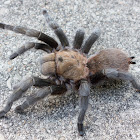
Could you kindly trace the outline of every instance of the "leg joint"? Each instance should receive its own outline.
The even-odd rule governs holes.
[[[29,88],[35,84],[35,82],[34,77],[30,76],[32,77],[27,77],[20,82],[19,88],[24,92]]]

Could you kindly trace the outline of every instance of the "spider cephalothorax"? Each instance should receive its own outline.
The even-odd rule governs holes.
[[[41,68],[41,72],[43,75],[54,74],[58,74],[56,75],[61,76],[66,79],[73,80],[74,82],[78,81],[82,79],[86,79],[89,74],[89,71],[87,65],[87,59],[84,55],[77,51],[70,49],[65,49],[63,50],[54,52],[46,55],[42,58],[41,59],[41,64],[42,64]]]
[[[18,33],[24,34],[31,37],[35,37],[45,43],[37,43],[31,42],[27,43],[20,48],[14,53],[10,57],[10,59],[13,59],[19,55],[32,48],[44,50],[44,51],[49,52],[45,56],[40,59],[41,69],[41,74],[50,76],[45,79],[40,78],[32,76],[24,79],[14,87],[14,92],[10,97],[4,109],[0,113],[0,117],[2,117],[11,109],[13,102],[17,100],[32,86],[40,87],[41,89],[33,95],[29,96],[24,103],[16,107],[15,111],[18,113],[21,113],[31,105],[50,94],[53,95],[65,93],[69,87],[74,86],[79,89],[80,106],[80,110],[78,118],[78,124],[77,122],[79,134],[82,136],[84,133],[83,123],[86,110],[87,110],[90,91],[90,83],[95,84],[99,83],[103,79],[107,79],[111,78],[114,79],[129,80],[132,84],[134,88],[140,91],[140,87],[137,83],[132,75],[128,72],[129,64],[135,64],[135,62],[130,61],[135,57],[129,57],[124,53],[118,49],[107,49],[101,51],[95,55],[88,58],[86,55],[89,51],[94,42],[99,38],[100,32],[98,29],[94,29],[93,33],[89,37],[83,45],[84,35],[83,30],[77,30],[72,47],[69,47],[69,42],[66,36],[63,31],[48,15],[46,10],[44,10],[43,14],[51,28],[52,28],[62,44],[58,44],[54,39],[47,35],[43,33],[36,30],[24,28],[25,27],[7,25],[3,23],[0,23],[0,28],[5,29],[11,30]]]

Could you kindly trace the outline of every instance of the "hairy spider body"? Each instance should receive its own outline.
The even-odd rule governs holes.
[[[70,47],[69,42],[66,36],[63,31],[58,24],[53,21],[49,16],[46,10],[44,10],[43,14],[50,27],[53,29],[56,35],[59,39],[61,43],[57,43],[53,38],[43,33],[36,30],[25,28],[24,27],[7,25],[3,23],[0,23],[0,28],[10,30],[27,36],[34,37],[43,42],[43,43],[28,42],[11,55],[9,59],[13,59],[20,55],[31,48],[40,49],[48,53],[40,59],[41,69],[41,73],[44,75],[49,75],[49,77],[43,79],[38,77],[31,76],[31,77],[24,78],[18,84],[14,86],[14,90],[12,95],[9,98],[6,105],[0,113],[0,118],[5,116],[5,114],[11,109],[13,102],[21,98],[24,93],[32,86],[42,88],[33,95],[30,95],[23,104],[17,106],[15,110],[17,113],[21,113],[31,105],[35,104],[39,100],[49,95],[53,95],[65,93],[70,86],[72,89],[77,90],[72,86],[78,87],[79,99],[79,108],[80,108],[77,125],[79,134],[82,136],[84,135],[84,130],[83,123],[86,111],[88,107],[88,103],[90,91],[90,83],[95,84],[99,82],[103,79],[116,79],[127,80],[131,82],[133,87],[139,91],[140,91],[140,85],[136,81],[134,77],[128,72],[129,64],[136,64],[130,60],[135,57],[129,57],[124,53],[118,49],[107,49],[101,51],[97,54],[88,58],[87,55],[94,42],[99,38],[100,34],[100,29],[94,29],[91,35],[87,39],[83,44],[84,36],[84,30],[79,30],[77,31],[74,39],[72,47]]]
[[[129,63],[130,65],[131,63],[132,62],[130,57],[129,57],[123,52],[119,49],[111,48],[109,49],[105,49],[96,54],[97,55],[92,56],[88,59],[88,63],[87,64],[90,69],[90,71],[93,75],[94,74],[104,69],[117,69],[119,71],[128,71],[129,67]]]
[[[102,50],[89,58],[88,59],[87,65],[89,69],[90,73],[90,83],[91,81],[92,85],[96,85],[102,82],[103,80],[112,79],[119,80],[117,79],[124,80],[128,80],[132,83],[133,87],[137,89],[137,91],[140,91],[139,86],[135,81],[134,77],[128,72],[130,64],[137,64],[131,60],[135,58],[133,57],[128,57],[128,55],[119,49],[113,48],[108,48],[110,49],[106,49]]]
[[[61,76],[67,80],[73,80],[75,82],[82,79],[86,79],[89,73],[89,72],[88,68],[86,64],[87,64],[87,57],[82,54],[79,52],[75,50],[69,49],[63,49],[65,50],[57,51],[54,53],[48,54],[41,58],[41,72],[43,75],[54,74],[58,74],[56,75]]]

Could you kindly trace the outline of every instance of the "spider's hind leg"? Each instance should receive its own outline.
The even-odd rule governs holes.
[[[28,77],[30,78],[23,79],[15,88],[14,92],[9,98],[6,104],[6,105],[2,111],[0,111],[0,118],[4,116],[8,111],[10,111],[11,108],[14,101],[18,100],[23,94],[24,93],[34,84],[34,81],[32,77]]]
[[[13,101],[15,101],[22,97],[23,94],[32,86],[39,86],[37,87],[49,86],[53,84],[54,84],[56,83],[48,78],[49,79],[43,79],[36,77],[27,77],[29,78],[25,78],[19,83],[15,86],[14,87],[14,91],[13,93],[9,98],[6,104],[6,105],[2,111],[0,111],[0,118],[4,116],[8,111],[10,111],[11,108],[13,103],[15,102]]]
[[[49,87],[44,87],[46,88],[41,89],[35,94],[28,97],[27,98],[25,102],[21,105],[17,106],[15,110],[16,113],[22,113],[25,111],[23,110],[29,107],[29,106],[33,104],[39,100],[44,98],[45,97],[49,94],[51,93],[51,91]]]
[[[69,43],[67,38],[65,34],[61,28],[60,28],[58,24],[53,21],[49,16],[49,15],[46,10],[43,10],[43,14],[50,27],[52,28],[59,39],[63,47],[69,46]]]
[[[26,101],[22,104],[16,107],[15,111],[18,113],[23,113],[25,109],[26,109],[37,102],[38,101],[42,99],[51,94],[58,94],[58,92],[62,92],[60,93],[66,92],[66,88],[61,85],[62,86],[52,85],[54,86],[45,87],[42,89],[41,89],[34,94],[28,97],[27,97]]]
[[[109,78],[112,78],[117,80],[118,79],[128,81],[130,81],[133,87],[139,92],[140,92],[140,86],[136,81],[135,79],[130,73],[126,72],[118,71],[115,69],[105,69],[104,71],[103,69],[103,74]]]

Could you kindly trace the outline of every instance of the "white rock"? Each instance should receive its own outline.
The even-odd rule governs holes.
[[[9,10],[6,8],[1,8],[0,11],[0,15],[4,15],[9,13]]]
[[[63,136],[58,139],[60,140],[65,140],[65,137]]]
[[[5,1],[4,4],[10,4],[10,0],[9,1]]]
[[[2,136],[4,135],[0,133],[0,140],[5,140],[4,136]]]
[[[11,91],[12,88],[11,79],[10,77],[7,81],[7,86]]]

